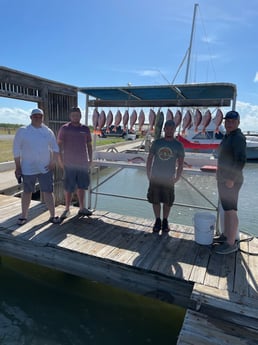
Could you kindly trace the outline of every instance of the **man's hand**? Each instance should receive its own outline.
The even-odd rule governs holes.
[[[225,184],[228,189],[229,187],[229,189],[233,188],[234,184],[234,181],[232,180],[226,180]]]

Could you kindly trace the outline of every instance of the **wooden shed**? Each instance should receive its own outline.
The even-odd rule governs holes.
[[[26,73],[1,66],[0,67],[0,97],[5,97],[20,100],[35,102],[39,108],[43,109],[45,115],[44,120],[45,123],[54,131],[55,135],[62,124],[68,121],[68,114],[71,107],[77,105],[78,97],[78,91],[77,87],[50,80]],[[54,189],[56,204],[59,204],[63,202],[63,197],[62,172],[58,169],[55,170],[55,182]]]

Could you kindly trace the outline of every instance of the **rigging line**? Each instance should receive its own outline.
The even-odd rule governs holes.
[[[188,48],[180,65],[179,64],[179,68],[178,68],[176,73],[171,83],[173,85],[177,76],[181,69],[187,57],[189,52],[189,48]]]
[[[190,68],[191,58],[192,45],[193,43],[195,33],[195,29],[196,13],[199,6],[200,5],[196,4],[194,6],[194,12],[193,16],[192,23],[191,33],[189,46],[184,57],[183,61],[179,67],[180,70],[182,66],[186,58],[187,58],[187,62],[185,80],[185,84],[187,84],[189,78],[188,77]],[[172,82],[173,85],[175,79],[175,77]],[[177,72],[176,77],[178,73],[179,72]]]
[[[203,18],[201,12],[200,7],[199,9],[199,13],[202,26],[205,38],[205,40],[208,46],[208,52],[209,54],[211,67],[213,71],[215,80],[217,79],[216,77],[216,73],[212,58],[211,46],[209,42],[209,41],[205,27]]]
[[[158,69],[157,70],[163,78],[169,85],[170,83],[169,81],[164,74]]]

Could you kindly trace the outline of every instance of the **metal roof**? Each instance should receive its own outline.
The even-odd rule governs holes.
[[[236,85],[229,83],[199,83],[197,84],[167,85],[151,86],[132,86],[110,87],[86,87],[78,88],[78,91],[88,95],[88,106],[117,107],[164,107],[175,106],[179,107],[196,106],[201,106],[205,107],[210,106],[230,106],[232,101],[235,105],[237,89],[236,91]]]

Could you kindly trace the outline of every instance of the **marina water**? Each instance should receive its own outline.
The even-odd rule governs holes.
[[[2,256],[0,267],[0,345],[57,345],[114,344],[140,344],[175,344],[183,321],[185,310],[178,307],[109,287],[101,284],[12,259]],[[239,206],[240,230],[258,236],[258,195],[257,193],[258,163],[248,163],[245,169],[245,181],[240,193]],[[99,188],[100,192],[110,193],[141,198],[146,198],[148,183],[144,170],[125,169]],[[107,210],[117,213],[138,217],[153,219],[152,207],[147,201],[124,199],[99,195],[96,200],[94,195],[93,200],[98,210]],[[182,179],[176,186],[176,202],[204,206],[209,206],[206,200],[201,198],[199,194]],[[216,204],[217,200],[216,182],[214,176],[206,176],[192,175],[187,178],[195,187]],[[171,212],[169,222],[193,225],[193,215],[200,210],[189,207],[174,206]],[[101,172],[102,178],[111,172],[106,169]]]
[[[97,200],[93,196],[93,206],[100,210],[106,210],[121,214],[150,219],[153,219],[152,205],[146,201],[146,197],[148,185],[148,181],[144,170],[130,169],[124,169],[105,183],[99,187],[98,192],[115,194],[116,195],[122,195],[145,199],[144,201],[119,198],[102,195],[97,195]],[[200,207],[213,207],[209,202],[196,191],[199,191],[216,206],[218,205],[218,198],[215,174],[204,175],[196,174],[185,175],[185,177],[191,184],[190,186],[183,178],[178,182],[175,189],[176,196],[175,203],[181,206],[173,206],[170,213],[169,222],[174,223],[188,225],[192,226],[194,214],[202,210],[191,207],[183,207],[182,204],[193,205]],[[244,170],[244,183],[240,191],[238,208],[239,222],[239,229],[244,232],[258,236],[258,193],[256,192],[258,181],[258,162],[247,163]],[[101,172],[102,179],[106,178],[109,169],[105,169]]]

